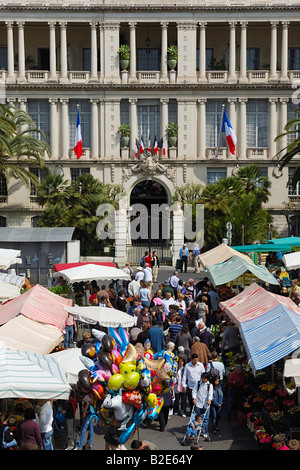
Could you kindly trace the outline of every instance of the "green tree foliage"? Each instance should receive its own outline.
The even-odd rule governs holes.
[[[185,203],[204,204],[204,226],[205,230],[204,237],[204,249],[210,249],[221,243],[222,238],[226,238],[226,223],[231,220],[232,226],[232,243],[233,245],[250,244],[258,240],[266,240],[267,234],[267,225],[272,220],[270,214],[265,210],[263,205],[267,202],[270,194],[270,182],[267,178],[263,176],[259,168],[255,165],[248,165],[238,169],[236,176],[223,178],[216,183],[205,186],[188,184],[176,189],[174,197],[174,201],[180,201],[182,205]],[[242,238],[242,224],[244,227],[244,241]]]
[[[80,175],[75,181],[70,182],[64,179],[59,175],[54,175],[49,173],[45,180],[36,186],[37,195],[37,199],[39,203],[44,209],[39,220],[38,225],[42,227],[60,227],[64,226],[75,227],[74,238],[81,240],[81,254],[86,256],[89,255],[99,255],[107,244],[112,244],[112,241],[100,241],[96,235],[96,227],[100,218],[96,215],[97,209],[101,204],[111,204],[116,208],[120,198],[125,195],[122,185],[116,185],[104,184],[100,182],[89,173]]]

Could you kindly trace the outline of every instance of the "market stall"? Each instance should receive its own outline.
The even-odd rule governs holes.
[[[40,285],[36,285],[18,297],[3,305],[0,305],[0,325],[3,325],[20,314],[30,319],[46,324],[56,326],[59,330],[63,330],[65,326],[67,317],[67,313],[64,309],[64,307],[72,304],[72,300],[64,298],[51,292]]]
[[[255,277],[264,282],[274,285],[279,285],[278,281],[275,278],[265,267],[253,264],[246,260],[238,256],[233,256],[232,258],[224,262],[206,266],[206,270],[210,276],[214,286],[224,285],[236,279],[247,272],[251,272]]]
[[[26,351],[21,351],[8,347],[0,347],[0,399],[13,398],[44,399],[68,399],[70,392],[70,386],[63,374],[61,367],[54,357],[50,355],[46,356]]]
[[[19,287],[8,283],[6,283],[0,280],[0,304],[7,301],[15,298],[21,295]]]
[[[226,261],[230,259],[235,256],[238,256],[243,259],[249,262],[249,263],[253,263],[249,256],[246,255],[235,250],[231,247],[224,243],[222,243],[216,247],[206,252],[199,255],[199,260],[204,270],[208,265],[212,265]]]
[[[58,277],[62,276],[70,283],[82,282],[94,280],[98,281],[99,280],[107,281],[114,280],[130,280],[130,276],[122,270],[115,267],[109,266],[101,266],[92,263],[88,263],[83,265],[61,270],[54,273],[52,277]]]
[[[73,315],[77,319],[82,322],[93,324],[99,323],[101,326],[119,328],[117,327],[121,326],[125,328],[134,326],[135,322],[134,318],[130,315],[122,311],[112,308],[107,307],[91,306],[86,307],[74,306],[66,306],[65,310]]]
[[[44,357],[49,358],[53,358],[57,361],[64,373],[67,381],[71,385],[77,384],[78,378],[78,374],[83,368],[83,364],[80,358],[81,354],[81,348],[73,347],[75,348],[70,348],[55,352],[54,352]]]
[[[0,268],[1,270],[5,270],[9,269],[11,265],[18,264],[22,264],[22,259],[20,258],[21,254],[21,250],[16,250],[10,249],[0,248]]]

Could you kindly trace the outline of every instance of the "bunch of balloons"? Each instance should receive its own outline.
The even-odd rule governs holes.
[[[147,344],[145,350],[137,348],[130,343],[128,334],[122,326],[117,329],[109,328],[108,334],[92,329],[96,341],[82,345],[80,358],[85,368],[78,373],[77,389],[83,394],[92,393],[98,404],[99,414],[103,421],[108,421],[113,417],[119,422],[119,443],[124,444],[134,434],[136,427],[146,419],[156,420],[163,405],[163,394],[167,392],[173,384],[177,369],[178,359],[171,351],[164,351],[154,354],[150,349],[151,345]]]

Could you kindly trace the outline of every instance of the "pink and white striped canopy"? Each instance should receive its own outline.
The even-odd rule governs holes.
[[[65,327],[68,312],[63,307],[72,305],[72,300],[64,298],[51,292],[42,286],[37,284],[20,296],[0,306],[0,325],[4,324],[18,315],[21,314],[33,320],[41,323],[55,326],[62,331]]]
[[[226,301],[220,303],[220,308],[225,311],[228,317],[237,324],[251,320],[271,310],[280,304],[283,304],[291,310],[300,315],[300,309],[290,298],[272,293],[266,290],[255,283],[252,283],[251,285],[245,288],[246,289],[236,296]]]

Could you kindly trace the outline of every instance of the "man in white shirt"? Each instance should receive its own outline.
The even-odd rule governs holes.
[[[172,297],[171,292],[166,292],[165,298],[162,299],[162,304],[164,308],[165,314],[167,317],[169,314],[169,309],[170,305],[173,305],[175,301],[176,300]]]
[[[170,276],[169,281],[170,286],[174,289],[174,292],[177,292],[179,281],[178,273],[176,270],[172,276]]]
[[[39,424],[43,445],[44,450],[53,450],[53,443],[52,439],[53,433],[53,429],[52,425],[53,421],[53,411],[52,402],[49,400],[39,400],[39,404],[41,407],[39,417]]]
[[[152,284],[153,279],[152,270],[148,263],[145,263],[145,266],[143,271],[144,275],[144,282],[148,282]]]
[[[202,423],[204,432],[204,436],[203,436],[205,440],[209,440],[208,433],[208,427],[210,410],[210,406],[212,401],[213,395],[213,385],[208,381],[209,373],[205,372],[201,374],[201,378],[200,385],[195,386],[192,392],[193,403],[195,406],[194,410],[197,416],[199,413],[202,417]]]
[[[133,296],[133,297],[138,295],[141,287],[140,282],[136,281],[135,277],[133,275],[131,281],[128,285],[128,292],[129,296]]]
[[[191,411],[193,407],[193,400],[192,393],[194,388],[198,386],[199,381],[201,380],[201,376],[205,371],[204,365],[198,360],[198,354],[193,353],[191,357],[191,361],[186,364],[183,376],[183,380],[182,383],[183,387],[183,391],[187,393],[187,397]]]

